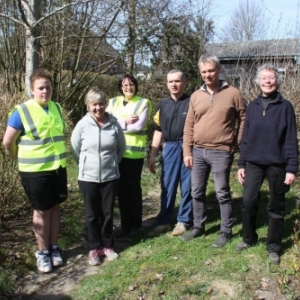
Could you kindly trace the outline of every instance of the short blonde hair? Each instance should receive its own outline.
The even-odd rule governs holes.
[[[219,58],[217,56],[210,54],[204,54],[199,58],[198,65],[200,65],[200,63],[206,64],[207,63],[212,61],[215,62],[216,66],[219,68],[221,68],[221,66]]]
[[[106,104],[107,100],[107,96],[106,95],[103,91],[96,87],[91,87],[93,88],[90,88],[86,95],[84,100],[86,105],[97,102],[101,102]]]

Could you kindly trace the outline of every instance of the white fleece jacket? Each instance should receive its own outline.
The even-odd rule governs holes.
[[[78,122],[73,131],[71,137],[71,148],[74,157],[79,166],[78,180],[84,181],[101,183],[119,178],[119,170],[118,165],[122,158],[126,146],[123,132],[116,118],[106,112],[109,121],[100,128],[88,112],[79,122]]]

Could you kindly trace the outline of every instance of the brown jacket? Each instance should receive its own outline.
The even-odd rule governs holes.
[[[220,88],[212,95],[207,91],[205,85],[191,95],[189,108],[185,123],[183,141],[183,153],[184,157],[192,155],[192,148],[195,146],[210,149],[225,150],[234,153],[240,143],[245,119],[245,103],[240,94],[239,90],[229,85],[225,82],[220,81]]]

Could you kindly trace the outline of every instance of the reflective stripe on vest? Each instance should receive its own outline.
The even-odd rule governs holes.
[[[65,140],[64,136],[57,136],[57,137],[41,139],[37,140],[21,140],[19,143],[19,145],[44,145],[50,143],[52,141],[56,142],[63,141]]]
[[[25,135],[20,137],[18,144],[18,161],[20,171],[31,172],[45,171],[58,169],[60,166],[64,167],[66,166],[66,162],[65,139],[63,133],[66,126],[62,118],[62,115],[60,107],[57,103],[50,101],[48,105],[48,115],[40,105],[33,100],[30,100],[16,107],[19,113],[25,131]]]
[[[138,96],[134,96],[125,106],[123,105],[124,97],[122,96],[117,96],[119,97],[112,98],[110,101],[110,105],[112,108],[112,114],[119,119],[128,117],[128,116],[133,114],[138,115],[140,115],[144,109],[146,105],[148,105],[149,100],[147,99],[142,98]],[[127,111],[127,110],[129,106],[132,110],[131,111]],[[120,110],[121,107],[126,107],[125,111],[124,109]]]
[[[58,160],[66,158],[66,153],[61,153],[63,154],[51,156],[43,158],[19,158],[19,163],[26,164],[38,164],[51,162],[57,160]]]
[[[142,152],[144,153],[146,149],[146,147],[142,147],[130,146],[126,146],[126,147],[125,149],[130,151],[137,152]]]
[[[111,99],[110,105],[112,108],[111,112],[116,118],[121,119],[125,119],[132,114],[139,115],[143,112],[146,106],[149,102],[149,99],[144,99],[138,96],[134,96],[125,106],[125,108],[123,104],[124,98],[123,96],[118,96],[118,97]],[[123,157],[136,159],[139,158],[144,158],[146,153],[147,137],[147,125],[141,131],[132,133],[128,133],[124,132],[126,143],[126,149]]]
[[[20,106],[24,113],[24,115],[26,119],[28,126],[29,124],[30,130],[32,134],[35,139],[39,139],[39,137],[37,133],[37,129],[32,118],[28,109],[28,108],[25,103],[21,103]],[[63,120],[62,114],[59,106],[57,103],[53,102],[54,103],[59,114],[61,119]],[[63,129],[65,129],[65,124],[63,121]],[[64,136],[63,137],[64,139]]]

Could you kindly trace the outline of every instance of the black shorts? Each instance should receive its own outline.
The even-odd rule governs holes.
[[[21,181],[26,194],[30,202],[33,209],[42,211],[51,209],[53,207],[57,204],[64,202],[67,198],[68,194],[67,185],[67,175],[66,168],[59,167],[61,168],[52,171],[32,172],[20,172]]]

